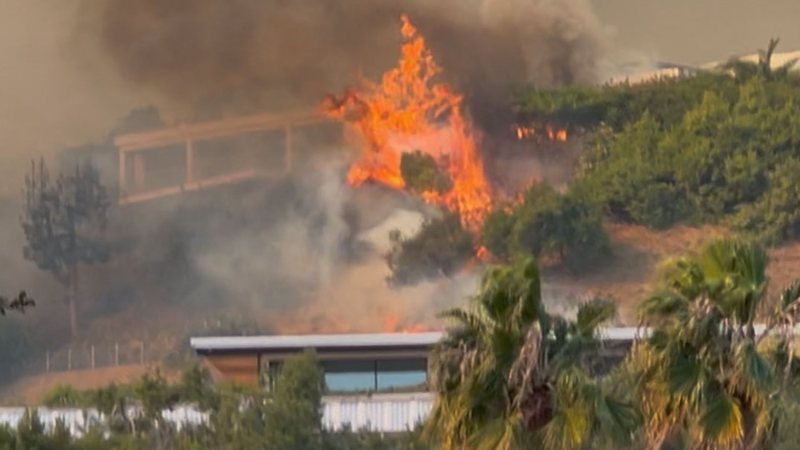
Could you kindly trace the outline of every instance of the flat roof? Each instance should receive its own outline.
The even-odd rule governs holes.
[[[309,348],[324,350],[345,348],[350,349],[367,348],[371,349],[405,347],[432,347],[442,336],[443,332],[424,332],[420,333],[386,333],[364,334],[335,334],[256,336],[216,337],[199,337],[191,338],[190,343],[191,347],[197,351],[232,351],[255,350],[295,350]]]
[[[265,350],[265,351],[298,350],[309,348],[320,350],[349,349],[375,349],[420,348],[431,347],[439,341],[444,333],[440,331],[432,332],[400,333],[321,334],[307,335],[278,335],[256,336],[212,337],[195,337],[190,340],[191,347],[197,352]],[[639,337],[647,337],[649,329],[634,327],[616,327],[599,329],[599,337],[605,341],[629,341]]]

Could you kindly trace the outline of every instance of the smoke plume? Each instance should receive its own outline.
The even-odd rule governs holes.
[[[153,88],[184,111],[204,115],[316,105],[325,94],[335,92],[354,82],[359,74],[375,79],[397,59],[399,15],[405,12],[427,37],[437,59],[443,64],[447,76],[476,106],[506,98],[509,85],[532,82],[546,85],[594,81],[605,36],[585,0],[508,0],[434,1],[351,0],[344,2],[317,0],[294,2],[279,0],[170,0],[131,0],[123,2],[85,0],[90,36],[126,80],[137,85]]]

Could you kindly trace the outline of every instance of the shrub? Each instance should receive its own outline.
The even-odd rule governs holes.
[[[390,237],[392,244],[392,248],[386,258],[391,274],[388,280],[391,285],[410,285],[415,284],[427,278],[442,276],[451,276],[473,256],[475,247],[472,235],[462,227],[459,216],[452,213],[446,213],[443,217],[426,220],[417,234],[409,238],[403,236],[397,231],[393,231]]]
[[[411,153],[403,153],[401,157],[400,168],[402,177],[407,187],[413,191],[420,193],[428,191],[432,191],[440,193],[444,193],[452,189],[452,181],[447,175],[442,173],[431,155],[423,153],[419,150]]]
[[[556,192],[549,185],[537,184],[527,191],[521,204],[505,209],[498,209],[490,214],[484,224],[483,233],[484,245],[496,256],[504,260],[514,256],[533,255],[539,257],[553,256],[569,266],[579,267],[592,260],[609,252],[608,238],[602,224],[602,213],[586,197],[575,191],[563,195]]]

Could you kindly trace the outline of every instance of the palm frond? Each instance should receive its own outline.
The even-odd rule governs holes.
[[[704,411],[699,422],[701,439],[712,448],[727,447],[744,438],[744,426],[742,412],[739,404],[734,398],[719,387],[714,390],[713,394],[708,396]]]
[[[682,395],[687,396],[696,389],[701,382],[704,369],[703,364],[689,348],[674,346],[668,357],[666,363],[666,367],[661,367],[667,377],[668,389],[675,395]]]
[[[687,298],[680,294],[672,292],[661,292],[650,296],[645,301],[641,303],[638,309],[639,317],[641,321],[648,321],[654,319],[685,317],[688,311],[689,301]]]
[[[609,300],[600,298],[595,298],[580,305],[578,309],[575,323],[577,332],[581,335],[586,336],[593,336],[597,328],[604,323],[613,319],[616,315],[616,304]]]
[[[755,347],[754,343],[750,341],[743,341],[736,347],[734,361],[734,366],[736,370],[737,384],[741,385],[746,389],[748,396],[753,397],[757,395],[766,395],[771,383],[773,374],[771,367],[764,357],[759,354]]]

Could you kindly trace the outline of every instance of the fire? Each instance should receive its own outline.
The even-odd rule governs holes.
[[[423,324],[402,325],[398,316],[394,314],[390,314],[384,317],[383,326],[383,331],[393,333],[416,333],[428,331],[430,329]]]
[[[568,132],[566,129],[556,128],[550,125],[547,125],[544,134],[549,141],[564,142],[568,140]],[[518,140],[522,140],[531,139],[537,136],[536,128],[529,126],[515,125],[514,131]]]
[[[549,126],[548,125],[547,130],[548,139],[552,141],[556,141],[563,142],[567,140],[567,129],[555,129]]]
[[[350,124],[362,148],[361,155],[349,170],[347,181],[351,186],[358,186],[370,180],[395,189],[403,189],[405,185],[400,169],[402,153],[418,150],[431,155],[448,174],[453,183],[452,189],[446,193],[426,192],[422,197],[427,202],[440,205],[459,213],[464,224],[473,227],[480,223],[491,206],[490,188],[485,176],[483,163],[477,151],[478,137],[463,112],[462,97],[447,84],[436,79],[443,72],[434,59],[422,36],[404,14],[401,29],[403,40],[399,65],[384,74],[380,84],[362,79],[360,89],[346,91],[341,98],[329,97],[323,105],[327,115]]]
[[[536,135],[535,128],[531,127],[526,127],[518,125],[515,128],[516,135],[518,140],[522,140],[526,139],[531,138]]]

